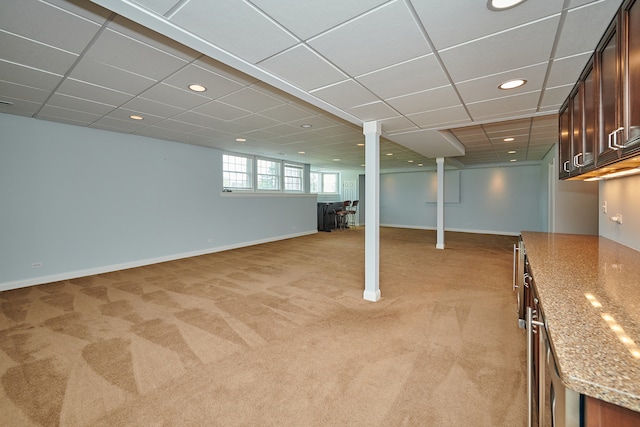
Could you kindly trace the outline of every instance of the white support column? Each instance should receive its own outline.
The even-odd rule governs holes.
[[[371,122],[365,122],[363,126],[363,133],[365,136],[365,188],[365,281],[364,300],[375,302],[380,299],[379,278],[379,171],[379,140],[381,132],[381,124],[375,120]]]
[[[436,158],[437,170],[437,238],[436,249],[445,249],[444,230],[444,158],[441,157]]]

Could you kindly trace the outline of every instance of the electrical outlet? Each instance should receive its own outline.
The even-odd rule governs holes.
[[[34,268],[41,268],[43,264],[41,263],[43,262],[36,262],[32,263],[31,267]]]

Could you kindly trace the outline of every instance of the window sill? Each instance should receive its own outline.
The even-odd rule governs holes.
[[[238,191],[234,192],[221,192],[220,195],[222,197],[301,197],[314,198],[318,197],[315,194],[299,193],[269,192],[264,192],[242,191]]]

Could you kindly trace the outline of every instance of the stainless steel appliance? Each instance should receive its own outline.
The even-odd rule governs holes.
[[[581,427],[581,421],[580,394],[567,388],[562,382],[542,312],[539,307],[534,308],[529,306],[526,311],[527,344],[528,396],[528,427]]]

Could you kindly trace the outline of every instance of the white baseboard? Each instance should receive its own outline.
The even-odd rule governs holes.
[[[258,240],[211,248],[147,259],[81,270],[61,273],[47,276],[42,276],[16,281],[0,283],[0,291],[3,291],[65,280],[117,271],[181,259],[229,250],[298,237],[301,237],[306,235],[317,234],[317,230],[303,232]]]

